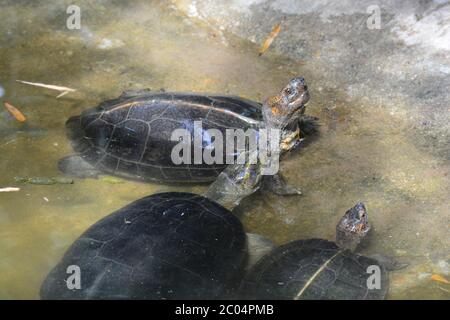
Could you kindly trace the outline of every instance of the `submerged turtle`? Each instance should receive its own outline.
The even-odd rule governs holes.
[[[259,260],[247,274],[240,287],[240,294],[247,299],[384,299],[388,290],[388,271],[402,268],[407,265],[399,263],[391,258],[380,255],[368,257],[353,253],[360,242],[368,233],[370,229],[366,208],[362,203],[359,203],[347,211],[336,227],[336,243],[320,239],[298,240],[278,247]],[[370,280],[371,275],[375,275]]]
[[[247,299],[383,299],[388,289],[387,268],[396,269],[404,266],[387,259],[381,262],[381,255],[376,259],[355,254],[351,252],[370,229],[364,204],[358,204],[347,212],[337,226],[337,244],[326,240],[316,239],[294,241],[275,249],[271,241],[254,234],[246,234],[240,220],[226,208],[212,199],[189,193],[168,192],[154,195],[140,199],[104,218],[92,226],[77,239],[46,278],[41,287],[40,295],[42,299],[204,299],[229,298],[236,294]],[[378,269],[379,287],[368,288],[367,283],[371,274],[367,273],[369,267]],[[79,267],[79,288],[71,288],[72,282],[69,267]]]
[[[262,256],[271,248],[267,241],[261,244],[258,236],[246,236],[241,221],[229,211],[241,199],[254,191],[259,181],[258,174],[245,174],[257,167],[232,165],[225,170],[233,181],[236,188],[233,201],[222,203],[223,196],[209,190],[210,199],[196,194],[171,192],[157,194],[140,199],[102,219],[92,226],[75,241],[61,260],[48,275],[41,287],[40,295],[42,299],[211,299],[224,297],[230,289],[237,287],[244,273],[247,261],[256,261],[258,256]],[[71,290],[68,271],[70,266],[78,266],[80,288]],[[239,167],[243,170],[233,177],[230,168],[234,166]],[[253,247],[253,242],[255,255],[249,259],[247,246]],[[213,183],[215,190],[220,190],[222,178]],[[242,174],[248,178],[239,179]]]
[[[195,194],[170,192],[153,195],[134,202],[97,222],[79,237],[66,253],[63,258],[47,277],[42,285],[40,294],[42,299],[204,299],[219,298],[241,278],[246,257],[246,240],[244,231],[239,219],[222,206],[201,196]],[[66,282],[70,274],[66,274],[68,266],[77,265],[80,269],[81,290],[69,290]]]
[[[117,99],[106,101],[95,107],[69,119],[66,124],[72,145],[78,155],[66,157],[60,161],[59,166],[62,171],[77,176],[95,176],[100,172],[127,178],[173,183],[186,182],[212,182],[224,168],[226,164],[190,164],[174,164],[171,158],[172,149],[180,142],[171,140],[172,133],[177,129],[187,129],[192,140],[192,151],[194,151],[196,129],[201,132],[202,152],[212,143],[205,132],[209,129],[219,129],[225,138],[225,129],[258,129],[262,127],[278,126],[282,130],[281,143],[282,151],[291,150],[299,141],[300,125],[304,131],[313,131],[315,119],[303,115],[309,96],[308,88],[303,78],[299,77],[294,79],[277,95],[268,99],[263,105],[240,97],[211,95],[142,91],[126,92]],[[235,149],[226,151],[234,157],[239,151]],[[195,121],[201,121],[201,128],[195,128]],[[282,121],[284,126],[279,126]]]

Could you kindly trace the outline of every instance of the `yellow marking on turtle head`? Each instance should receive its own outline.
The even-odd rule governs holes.
[[[270,108],[273,115],[278,115],[280,114],[282,110],[279,108],[279,104],[281,99],[280,96],[276,95],[267,99],[266,104],[271,107]]]

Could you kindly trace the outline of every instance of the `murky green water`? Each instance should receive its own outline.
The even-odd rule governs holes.
[[[25,125],[18,124],[5,110],[0,110],[0,187],[20,186],[21,192],[0,193],[0,299],[37,299],[40,283],[68,247],[85,229],[101,218],[132,201],[153,193],[170,190],[201,192],[207,190],[205,186],[177,187],[125,181],[116,185],[103,180],[76,180],[74,184],[45,186],[17,184],[14,176],[58,176],[57,160],[72,152],[63,127],[66,119],[107,98],[112,98],[129,88],[163,88],[167,90],[229,93],[260,100],[275,92],[294,76],[303,75],[308,81],[312,97],[307,112],[321,118],[320,134],[298,151],[283,160],[282,169],[289,182],[302,188],[305,195],[299,198],[285,198],[258,193],[246,200],[237,211],[248,231],[262,234],[279,243],[301,238],[317,237],[333,239],[335,225],[344,212],[358,200],[364,201],[368,207],[374,231],[362,251],[366,253],[381,252],[397,256],[411,265],[407,268],[391,274],[390,298],[450,298],[450,286],[429,279],[432,274],[448,276],[450,259],[449,250],[449,161],[430,154],[421,137],[402,114],[391,114],[368,98],[359,101],[351,100],[337,89],[321,87],[319,75],[314,74],[312,65],[305,66],[270,53],[259,59],[255,46],[195,24],[164,3],[139,1],[131,6],[118,1],[101,1],[94,5],[86,1],[77,1],[82,10],[82,30],[68,30],[65,26],[68,0],[45,6],[36,1],[5,1],[0,11],[0,84],[6,90],[1,100],[8,101],[21,109],[28,119]],[[72,87],[78,90],[57,100],[55,92],[18,83],[17,79]]]

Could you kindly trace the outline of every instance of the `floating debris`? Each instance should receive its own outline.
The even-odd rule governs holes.
[[[65,184],[73,184],[74,180],[72,178],[62,177],[49,177],[51,178],[43,177],[35,177],[31,178],[23,177],[16,177],[14,178],[16,182],[32,184],[39,185],[44,185]]]
[[[74,92],[77,90],[75,89],[74,89],[62,86],[52,85],[45,84],[41,83],[37,83],[19,80],[16,80],[16,81],[21,83],[30,85],[35,86],[41,87],[53,90],[56,90],[62,92],[55,98],[59,98],[65,95],[70,92]]]
[[[26,120],[26,118],[24,114],[18,109],[11,104],[5,101],[3,104],[8,111],[17,121],[21,122],[25,122]]]
[[[72,184],[74,183],[74,179],[67,177],[53,177],[54,181],[59,184]]]
[[[418,274],[418,279],[421,280],[430,278],[431,274],[431,273],[422,272]]]
[[[103,38],[100,42],[97,47],[100,49],[105,50],[115,48],[123,47],[125,44],[122,40],[118,39],[114,39]]]
[[[64,91],[66,92],[63,92],[57,96],[56,97],[57,99],[69,93],[69,91]]]
[[[450,284],[450,281],[449,281],[442,276],[437,274],[433,274],[431,277],[432,280],[435,281],[442,283],[449,284]]]
[[[0,148],[8,145],[16,141],[16,139],[14,139],[7,141],[7,142],[0,145]]]
[[[442,273],[446,275],[450,274],[450,263],[444,260],[439,260],[438,263],[438,267],[440,268],[441,272]]]
[[[259,56],[261,56],[269,48],[273,41],[279,33],[281,30],[281,25],[280,23],[276,25],[275,26],[269,35],[264,42],[259,52]]]
[[[0,188],[0,192],[15,192],[20,191],[20,188],[14,187],[6,187],[4,188]]]

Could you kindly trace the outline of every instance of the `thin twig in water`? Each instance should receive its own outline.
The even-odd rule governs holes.
[[[438,286],[439,289],[445,292],[450,293],[450,291],[440,286]]]
[[[77,90],[75,89],[74,89],[62,86],[52,85],[45,84],[41,83],[37,83],[19,80],[16,80],[16,81],[21,83],[30,85],[35,86],[41,87],[62,92],[61,94],[56,97],[57,98],[61,97],[65,95],[70,92],[74,92]]]
[[[69,91],[64,91],[66,92],[63,92],[56,97],[57,99],[69,93]]]
[[[0,147],[3,147],[8,145],[13,142],[15,142],[16,139],[12,139],[14,140],[11,140],[5,143],[0,145]]]
[[[20,188],[12,187],[6,187],[4,188],[0,188],[0,192],[15,192],[20,191]]]

